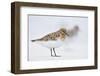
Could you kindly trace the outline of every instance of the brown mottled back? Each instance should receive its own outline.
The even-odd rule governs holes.
[[[37,41],[45,41],[54,40],[61,39],[63,41],[67,35],[67,37],[69,37],[73,36],[76,32],[77,34],[78,28],[79,30],[78,26],[76,26],[71,30],[67,30],[64,28],[62,28],[55,32],[51,33],[50,33],[39,39],[33,40],[32,41],[32,42]]]

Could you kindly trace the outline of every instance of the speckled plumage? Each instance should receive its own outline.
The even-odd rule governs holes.
[[[55,32],[51,33],[50,33],[39,39],[33,40],[34,41],[44,41],[55,40],[59,39],[64,40],[66,35],[68,36],[66,32],[67,32],[66,29],[62,28],[61,29]]]
[[[75,26],[74,28],[70,30],[63,28],[62,28],[55,32],[51,33],[50,33],[39,39],[33,40],[32,41],[32,42],[37,41],[49,41],[49,40],[53,41],[58,39],[63,40],[67,37],[65,36],[69,37],[73,36],[76,32],[77,34],[78,28],[79,30],[78,26]]]

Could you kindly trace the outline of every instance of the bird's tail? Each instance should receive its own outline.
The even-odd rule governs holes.
[[[37,39],[35,40],[31,40],[32,42],[41,41],[43,39]]]

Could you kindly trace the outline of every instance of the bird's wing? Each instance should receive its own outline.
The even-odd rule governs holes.
[[[55,40],[56,40],[56,34],[58,33],[54,32],[52,33],[50,33],[41,38],[42,40],[42,41]]]

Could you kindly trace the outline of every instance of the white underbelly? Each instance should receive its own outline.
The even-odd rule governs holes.
[[[57,41],[39,41],[35,42],[45,47],[50,48],[57,48],[61,47],[64,43],[64,42],[60,40],[55,40]]]

